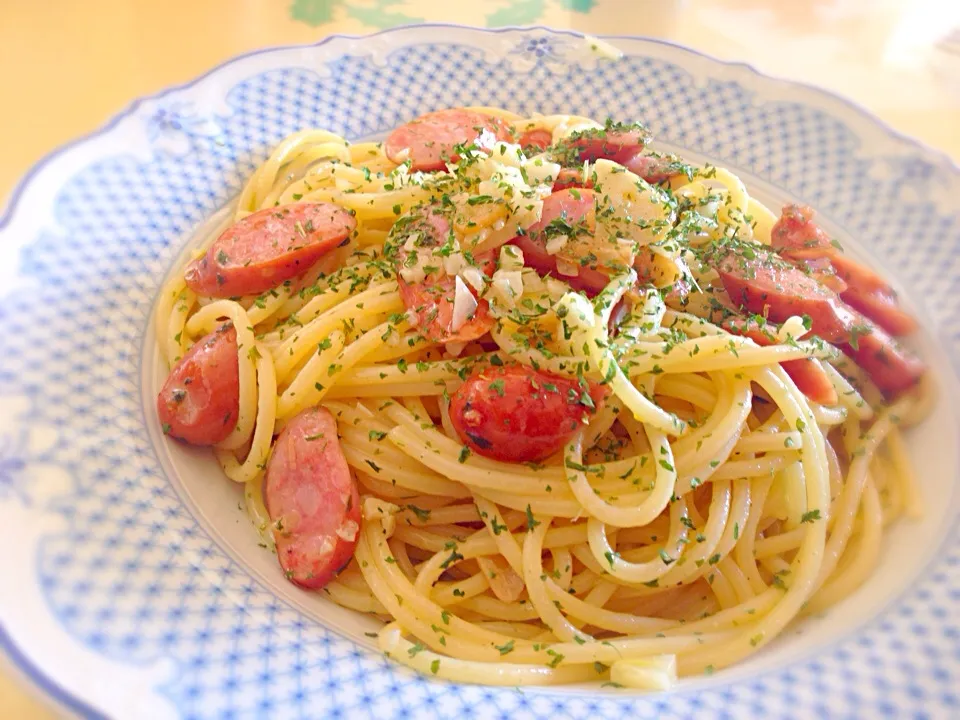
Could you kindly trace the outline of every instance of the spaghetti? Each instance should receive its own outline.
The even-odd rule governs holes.
[[[435,112],[395,131],[384,143],[351,143],[329,132],[308,129],[284,140],[250,178],[227,219],[204,235],[189,266],[166,283],[157,309],[158,347],[173,371],[157,403],[165,432],[198,444],[212,445],[227,477],[244,485],[248,512],[266,541],[284,546],[338,508],[337,531],[280,554],[286,576],[342,605],[383,619],[378,644],[387,655],[422,672],[456,681],[518,685],[595,681],[643,689],[666,689],[681,675],[707,673],[739,661],[771,642],[790,622],[847,597],[868,577],[878,558],[882,527],[919,507],[898,424],[918,414],[925,388],[922,366],[885,333],[902,315],[882,281],[839,254],[805,208],[788,207],[780,218],[755,199],[732,172],[650,152],[643,129],[567,115],[520,117],[497,108],[470,108]],[[197,436],[183,423],[218,421]],[[894,358],[881,371],[868,352]]]

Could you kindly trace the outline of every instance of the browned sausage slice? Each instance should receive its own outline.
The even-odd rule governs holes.
[[[357,224],[350,212],[337,205],[329,203],[296,203],[258,211],[244,218],[223,232],[203,256],[188,265],[185,274],[186,284],[199,295],[222,298],[261,293],[305,272],[325,255],[347,241]]]
[[[361,514],[357,484],[349,469],[338,438],[336,421],[327,409],[312,408],[302,412],[289,422],[277,438],[266,470],[264,497],[268,512],[274,524],[274,534],[279,562],[289,580],[305,588],[322,588],[352,558],[360,530]]]

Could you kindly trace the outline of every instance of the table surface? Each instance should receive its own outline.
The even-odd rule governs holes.
[[[49,2],[6,2],[0,8],[0,68],[0,97],[4,98],[6,131],[0,134],[0,207],[5,206],[19,179],[42,157],[56,147],[100,126],[135,98],[190,79],[230,57],[263,46],[314,42],[333,32],[361,34],[412,22],[454,22],[482,26],[538,24],[596,34],[641,34],[670,39],[726,60],[747,61],[766,73],[822,86],[853,99],[898,130],[941,150],[960,162],[960,3],[950,0],[796,0],[774,3],[763,0],[487,0],[483,3],[445,0],[88,0],[80,3],[57,0]],[[57,714],[7,665],[0,664],[0,718],[50,719]]]

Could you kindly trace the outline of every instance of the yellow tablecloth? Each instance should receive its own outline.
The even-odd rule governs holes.
[[[314,42],[333,32],[359,34],[418,21],[453,22],[483,26],[539,24],[597,34],[637,34],[667,38],[725,59],[747,61],[767,73],[819,85],[850,97],[901,131],[960,158],[960,4],[954,0],[628,0],[246,0],[86,0],[82,2],[7,2],[0,5],[0,93],[4,110],[0,149],[0,206],[6,203],[18,179],[49,150],[101,125],[136,97],[188,80],[232,56],[263,46]],[[0,719],[45,719],[55,715],[6,665],[0,664]]]

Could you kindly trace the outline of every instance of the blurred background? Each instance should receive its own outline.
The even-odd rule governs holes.
[[[3,100],[4,133],[0,133],[0,208],[5,206],[21,176],[51,149],[97,128],[136,98],[189,80],[233,56],[264,46],[315,42],[332,33],[365,34],[399,25],[421,22],[450,22],[480,26],[543,25],[595,34],[647,35],[687,45],[722,59],[746,62],[769,74],[814,84],[847,96],[899,130],[941,150],[960,162],[960,0],[482,0],[86,0],[82,3],[68,0],[1,0],[0,13],[0,96]],[[56,717],[4,660],[0,658],[0,718],[40,720]]]

